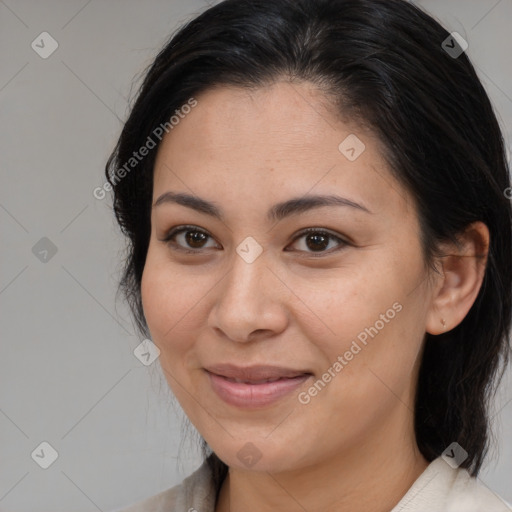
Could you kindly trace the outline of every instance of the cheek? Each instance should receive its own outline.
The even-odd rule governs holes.
[[[366,379],[375,380],[369,371],[382,372],[390,383],[400,381],[403,376],[409,375],[421,345],[422,336],[422,314],[421,297],[409,293],[421,277],[422,267],[415,259],[404,260],[390,254],[382,256],[378,262],[370,258],[373,254],[367,253],[369,257],[359,257],[357,262],[328,276],[311,281],[300,290],[297,289],[297,295],[305,298],[305,303],[311,310],[302,325],[307,336],[325,356],[324,363],[328,363],[326,370],[342,356],[343,373],[345,377],[337,380],[341,383],[345,379],[356,382]]]
[[[170,263],[163,253],[149,249],[141,281],[141,294],[144,313],[153,341],[161,351],[161,355],[163,360],[177,361],[175,356],[184,352],[191,347],[201,325],[200,315],[204,314],[201,309],[203,299],[211,285],[208,280]]]
[[[156,258],[149,251],[141,282],[141,294],[144,313],[151,335],[151,339],[160,350],[159,362],[164,376],[173,393],[189,415],[188,404],[191,385],[187,371],[186,359],[191,347],[195,336],[191,322],[192,313],[194,309],[188,303],[188,293],[184,293],[182,287],[184,283],[175,272],[170,271],[169,263],[159,264]],[[187,392],[182,391],[184,387],[190,390]]]
[[[181,318],[185,317],[187,305],[184,300],[188,295],[182,291],[183,283],[176,274],[172,274],[169,265],[162,261],[158,254],[150,248],[146,260],[141,282],[141,295],[144,314],[154,343],[162,350],[168,345],[167,341],[175,338],[174,334]]]
[[[165,288],[163,281],[161,272],[159,272],[158,267],[155,263],[151,250],[149,250],[142,276],[141,283],[141,296],[144,315],[150,331],[155,342],[164,327],[165,317],[164,312],[168,311],[167,304],[168,298],[164,292]]]
[[[330,352],[347,349],[353,339],[366,328],[374,325],[387,310],[392,309],[393,303],[401,300],[401,286],[394,277],[394,269],[383,263],[380,267],[360,264],[341,269],[337,269],[333,272],[306,282],[294,281],[294,291],[298,297],[303,298],[303,309],[308,311],[307,317],[308,321],[304,323],[304,328],[322,344],[330,348]],[[396,311],[392,310],[389,316],[393,316]],[[384,266],[386,271],[381,271]]]

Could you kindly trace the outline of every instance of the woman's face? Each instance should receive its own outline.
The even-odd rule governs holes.
[[[277,471],[304,467],[332,457],[358,457],[382,446],[397,447],[414,444],[413,429],[414,389],[433,292],[423,263],[417,214],[411,196],[391,177],[374,136],[356,124],[341,123],[327,107],[327,99],[310,84],[279,83],[253,91],[222,86],[197,97],[197,105],[163,138],[155,164],[151,237],[142,280],[143,308],[167,381],[189,418],[219,457],[232,467]],[[187,229],[165,241],[171,229],[186,225]]]

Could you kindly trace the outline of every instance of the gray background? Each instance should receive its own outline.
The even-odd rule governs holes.
[[[103,167],[128,111],[131,84],[179,24],[207,7],[206,1],[153,0],[146,2],[131,0],[76,0],[70,1],[0,0],[0,150],[2,185],[0,192],[0,221],[2,225],[2,263],[0,271],[1,350],[0,371],[0,511],[108,511],[133,503],[178,483],[201,462],[195,446],[193,436],[182,436],[182,413],[168,389],[157,362],[145,367],[132,353],[139,343],[125,305],[114,300],[123,241],[114,222],[108,200],[96,200],[91,191],[103,183]],[[417,1],[452,30],[458,31],[469,43],[469,52],[500,116],[510,151],[512,124],[512,35],[512,0]],[[494,424],[497,443],[480,480],[512,503],[512,380],[510,370],[496,400]],[[43,60],[30,45],[45,30],[60,44],[54,54]],[[45,440],[58,452],[58,457],[48,469],[42,469],[30,455]],[[58,251],[54,255],[37,252],[48,248],[47,237]]]

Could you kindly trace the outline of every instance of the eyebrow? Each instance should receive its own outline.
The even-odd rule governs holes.
[[[354,208],[371,214],[372,212],[365,206],[352,200],[336,195],[305,195],[305,196],[294,198],[278,203],[271,207],[267,213],[267,219],[270,221],[278,221],[283,219],[292,215],[299,214],[314,209],[327,206],[341,206]],[[220,220],[224,222],[224,217],[220,208],[214,203],[193,195],[168,191],[158,197],[153,206],[153,208],[166,203],[177,204],[190,208]]]

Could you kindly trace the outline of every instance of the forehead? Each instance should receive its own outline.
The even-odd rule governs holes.
[[[283,81],[267,86],[255,89],[218,86],[203,93],[197,97],[198,105],[180,124],[179,129],[173,130],[176,144],[186,144],[185,148],[189,148],[193,143],[200,143],[202,148],[219,156],[225,150],[229,151],[224,156],[225,160],[238,151],[249,151],[264,147],[266,154],[273,155],[280,151],[291,158],[289,149],[294,147],[311,152],[317,148],[320,155],[321,149],[319,144],[327,131],[336,131],[338,122],[325,96],[309,83],[293,84]],[[194,140],[195,136],[201,136],[200,140]]]
[[[155,166],[154,197],[169,188],[197,192],[200,196],[226,194],[230,190],[236,190],[240,196],[254,201],[254,197],[280,199],[285,196],[305,194],[309,191],[320,193],[338,192],[360,198],[363,203],[372,204],[374,212],[390,206],[390,198],[399,209],[409,209],[409,198],[400,185],[390,174],[382,154],[380,143],[373,133],[357,124],[341,120],[324,94],[310,83],[292,84],[288,82],[278,82],[269,86],[251,90],[232,87],[216,87],[197,96],[197,106],[180,120],[164,138],[159,148]]]

